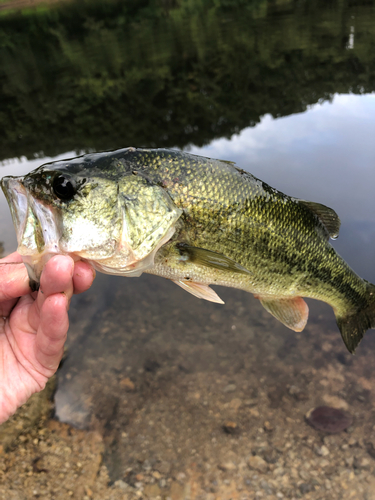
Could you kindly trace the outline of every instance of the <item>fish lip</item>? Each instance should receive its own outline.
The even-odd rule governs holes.
[[[16,233],[18,245],[20,245],[24,231],[26,222],[28,209],[29,207],[26,190],[22,183],[23,177],[18,177],[8,176],[1,179],[1,187],[8,203]]]
[[[39,283],[42,270],[47,261],[54,255],[60,253],[59,246],[59,235],[55,224],[56,220],[53,211],[39,200],[35,199],[25,186],[23,182],[24,178],[8,176],[3,178],[0,183],[8,203],[16,233],[19,252],[27,269],[31,282]],[[25,234],[28,218],[31,214],[36,218],[40,226],[40,235],[42,236],[43,242],[40,248],[30,247],[25,241]]]

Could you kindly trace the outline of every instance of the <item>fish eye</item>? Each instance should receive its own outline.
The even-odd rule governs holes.
[[[76,187],[76,183],[72,178],[62,175],[58,175],[53,181],[52,187],[55,194],[58,198],[64,201],[72,200],[77,191]]]

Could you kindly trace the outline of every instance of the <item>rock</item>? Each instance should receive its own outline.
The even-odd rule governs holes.
[[[353,462],[353,468],[358,469],[364,469],[366,470],[370,468],[371,464],[370,460],[368,458],[364,457],[360,458],[358,457],[354,457]]]
[[[259,418],[260,416],[259,410],[256,408],[250,408],[249,411],[249,415],[250,415],[256,418]]]
[[[271,464],[275,464],[277,461],[279,457],[279,453],[274,449],[272,448],[264,450],[264,451],[261,453],[262,457],[267,463]]]
[[[263,473],[267,472],[268,468],[267,462],[262,458],[256,455],[255,456],[251,456],[248,460],[248,464],[250,468],[258,471],[259,472]]]
[[[272,424],[269,421],[265,421],[263,425],[264,430],[267,432],[272,432],[274,428],[273,428]]]
[[[148,484],[144,486],[143,492],[147,499],[148,498],[153,498],[158,497],[161,493],[161,491],[159,485],[155,484]]]
[[[170,473],[171,468],[171,464],[165,461],[160,461],[162,462],[158,462],[154,467],[154,469],[161,473],[162,475],[166,475]]]
[[[135,384],[130,380],[131,379],[127,377],[120,380],[119,384],[121,388],[128,392],[133,392],[135,389]]]
[[[232,462],[229,461],[218,465],[218,468],[223,471],[232,471],[237,470],[237,465]]]
[[[178,472],[176,479],[181,483],[183,483],[186,479],[186,474],[182,472],[180,472],[179,474]]]
[[[340,409],[325,406],[321,406],[310,410],[305,416],[307,423],[317,430],[332,434],[341,432],[349,427],[352,423],[352,418],[350,414]]]
[[[236,422],[232,421],[225,421],[222,426],[224,431],[228,434],[235,434],[239,432],[239,428]]]
[[[127,490],[129,488],[129,484],[122,480],[116,480],[114,484],[114,486],[122,490]]]
[[[344,400],[336,396],[327,394],[322,397],[323,401],[334,408],[345,410],[348,410],[349,406],[347,402]]]
[[[160,489],[161,488],[165,488],[167,484],[167,483],[166,479],[162,478],[159,482]]]
[[[228,384],[225,388],[224,386],[223,392],[226,393],[235,392],[236,390],[236,385],[234,384]]]
[[[241,399],[237,398],[235,398],[231,400],[229,404],[229,408],[235,411],[236,412],[238,411],[242,404],[242,403]]]
[[[329,453],[329,449],[324,445],[320,446],[322,447],[317,447],[314,449],[315,453],[319,456],[327,456]]]
[[[307,483],[303,483],[299,485],[299,489],[300,491],[303,495],[312,491],[314,488],[311,484]]]
[[[172,500],[183,500],[184,498],[184,487],[180,484],[177,482],[172,482],[170,489],[169,496],[171,499]]]

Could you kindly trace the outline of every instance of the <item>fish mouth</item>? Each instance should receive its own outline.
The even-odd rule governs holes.
[[[1,186],[9,206],[13,222],[16,231],[18,246],[20,244],[24,230],[28,208],[27,194],[26,190],[20,181],[23,178],[5,177],[1,181]]]
[[[39,283],[42,270],[47,261],[54,255],[59,253],[59,236],[56,229],[56,219],[54,211],[52,209],[33,197],[23,184],[23,177],[10,177],[4,177],[1,181],[1,186],[7,200],[16,232],[18,246],[17,251],[22,257],[28,271],[29,277],[31,282]]]

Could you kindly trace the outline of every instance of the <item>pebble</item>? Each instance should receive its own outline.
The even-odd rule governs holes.
[[[235,392],[236,390],[236,385],[234,384],[228,384],[225,388],[224,386],[223,392],[226,393]]]
[[[165,480],[164,478],[160,480],[159,483],[160,488],[165,488],[167,484],[166,478]]]
[[[248,464],[250,468],[262,473],[266,473],[268,469],[268,465],[266,461],[262,458],[256,455],[255,456],[251,456],[248,460]]]
[[[224,431],[228,434],[236,434],[239,430],[239,428],[236,422],[232,421],[225,421],[222,426]]]
[[[149,484],[145,486],[143,492],[147,499],[148,498],[154,498],[159,496],[161,492],[161,491],[158,485],[156,484]]]
[[[237,398],[235,398],[231,400],[229,404],[229,408],[235,411],[236,412],[238,411],[242,404],[242,403],[241,399]]]
[[[171,469],[171,464],[165,461],[163,461],[161,462],[156,464],[154,468],[156,470],[162,474],[163,475],[169,474],[169,473]]]
[[[250,408],[248,412],[249,412],[249,415],[255,417],[255,418],[259,418],[260,416],[259,410],[256,408]]]
[[[319,456],[326,456],[330,453],[328,448],[324,445],[320,446],[322,447],[315,447],[314,452]]]
[[[300,491],[303,495],[312,491],[313,490],[313,486],[311,484],[307,483],[301,483],[303,484],[299,485],[299,489]]]
[[[341,398],[337,396],[331,395],[325,394],[327,395],[323,395],[323,400],[326,404],[335,408],[344,410],[348,410],[349,406],[347,402]]]
[[[115,480],[114,486],[121,489],[122,490],[127,490],[129,487],[128,483],[122,480],[117,480],[116,482]]]
[[[264,430],[267,432],[272,432],[274,429],[272,425],[269,421],[265,421],[263,425]]]
[[[364,457],[360,458],[358,457],[354,457],[353,462],[353,467],[356,469],[369,469],[371,464],[370,460],[368,458]]]
[[[127,377],[120,380],[119,384],[121,388],[128,392],[133,392],[135,389],[135,385],[131,380],[129,377]]]
[[[232,471],[237,469],[237,467],[235,463],[229,461],[218,465],[218,467],[220,470],[227,471]]]

